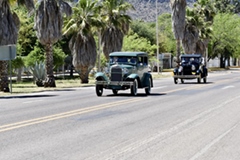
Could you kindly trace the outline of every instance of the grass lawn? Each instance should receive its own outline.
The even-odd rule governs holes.
[[[65,79],[59,78],[57,78],[55,79],[56,87],[52,88],[49,88],[39,87],[35,84],[31,78],[23,78],[21,83],[20,81],[20,83],[13,80],[12,83],[12,93],[8,93],[0,92],[0,96],[7,95],[15,94],[32,93],[36,92],[49,91],[60,90],[64,88],[84,87],[85,87],[94,85],[94,81],[95,82],[93,78],[90,78],[88,84],[82,84],[80,83],[80,79],[77,77],[72,78],[68,77],[65,77]],[[11,88],[10,81],[9,83],[9,88]]]

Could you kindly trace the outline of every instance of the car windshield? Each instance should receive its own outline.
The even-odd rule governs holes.
[[[182,57],[181,60],[183,63],[186,62],[195,62],[199,63],[199,58],[195,57]]]
[[[133,65],[136,64],[137,60],[137,58],[135,57],[129,57],[117,56],[113,56],[115,57],[110,57],[110,64],[129,64]]]

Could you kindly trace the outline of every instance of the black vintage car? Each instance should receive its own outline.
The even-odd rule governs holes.
[[[180,66],[174,69],[173,73],[174,83],[177,84],[179,78],[181,81],[181,83],[184,83],[184,80],[187,79],[197,79],[197,82],[200,83],[202,78],[204,83],[208,82],[207,81],[208,71],[205,65],[204,64],[202,56],[199,54],[185,54],[181,56],[181,59]]]

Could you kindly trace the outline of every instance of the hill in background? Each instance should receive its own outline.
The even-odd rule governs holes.
[[[129,11],[130,16],[134,19],[143,20],[143,21],[150,22],[155,21],[156,17],[156,0],[126,0],[130,3],[135,7],[135,11]],[[162,14],[163,13],[171,13],[170,2],[170,0],[158,0],[158,15]],[[190,6],[197,0],[187,0],[187,5]]]

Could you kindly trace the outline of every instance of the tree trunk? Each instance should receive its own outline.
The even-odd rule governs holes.
[[[17,75],[17,82],[21,82],[22,80],[22,76],[21,78],[22,73],[22,69],[24,68],[21,67],[17,69],[18,74]]]
[[[74,67],[75,66],[71,65],[70,70],[70,77],[73,77],[73,73]]]
[[[220,68],[225,68],[225,59],[221,54],[220,61]]]
[[[46,74],[47,76],[44,83],[44,87],[56,87],[55,80],[53,73],[53,55],[52,44],[48,44],[46,45],[45,46],[45,52],[46,50],[45,56],[46,60],[45,62],[46,70]]]
[[[227,58],[227,63],[228,61],[227,67],[230,67],[230,58]]]
[[[0,61],[0,67],[1,83],[1,91],[6,92],[10,92],[10,90],[8,86],[9,86],[8,75],[8,62],[6,61]]]
[[[180,47],[181,43],[180,45],[180,39],[177,39],[176,43],[177,41],[177,56],[176,54],[177,58],[177,66],[179,66],[180,62],[180,51],[181,53],[180,49],[181,45]]]
[[[80,79],[82,84],[87,83],[89,83],[88,77],[89,75],[88,66],[82,66],[80,70],[79,77],[80,75]]]

